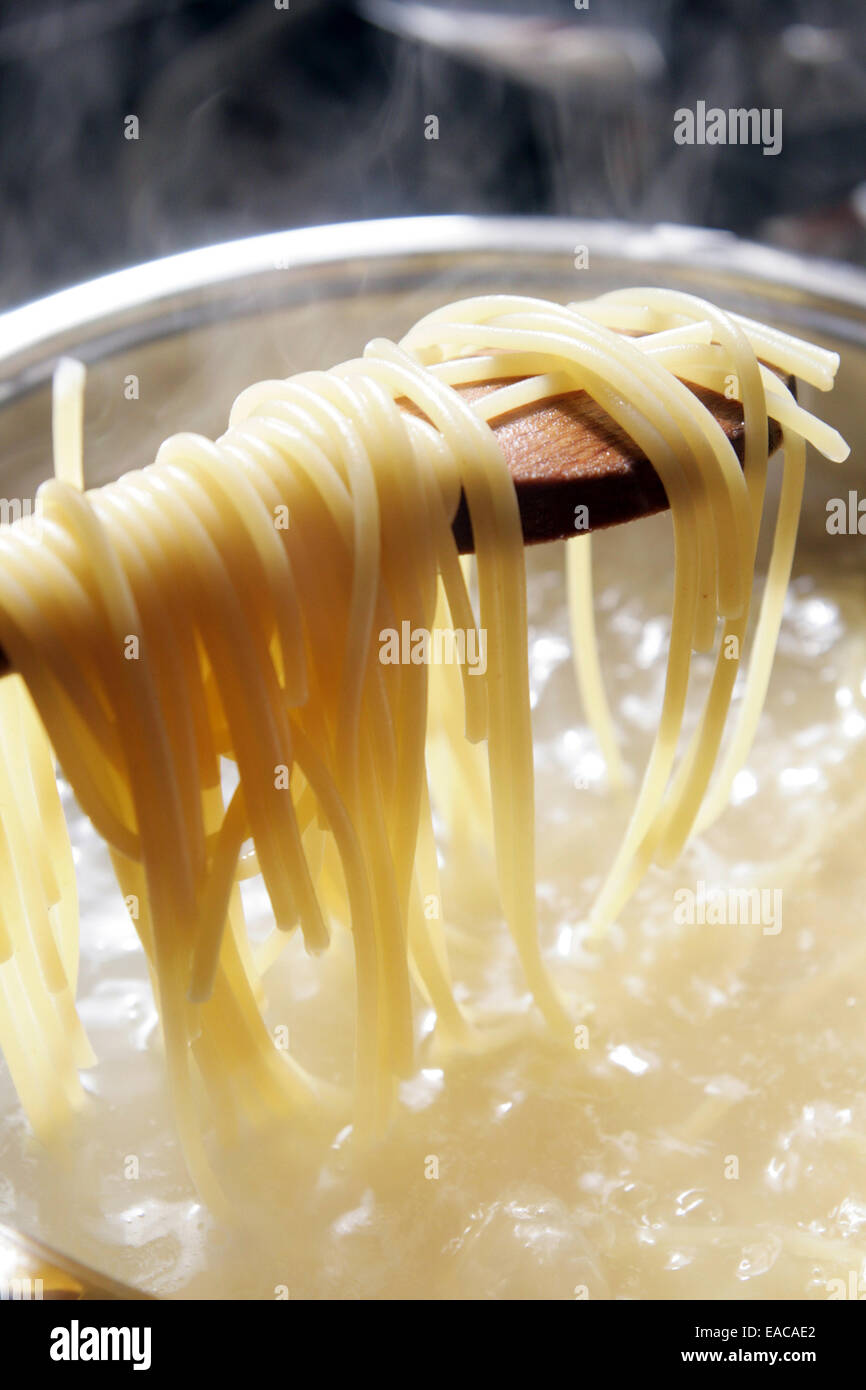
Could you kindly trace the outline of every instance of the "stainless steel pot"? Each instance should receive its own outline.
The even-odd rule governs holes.
[[[726,306],[817,339],[843,355],[837,390],[821,410],[853,442],[852,458],[842,468],[817,461],[812,467],[801,535],[800,556],[826,545],[825,504],[828,495],[858,486],[862,404],[866,396],[866,273],[740,242],[731,235],[674,226],[639,227],[574,221],[456,217],[348,224],[268,235],[189,252],[107,276],[0,315],[0,485],[8,497],[27,498],[50,472],[50,377],[59,355],[74,354],[89,365],[86,441],[88,481],[95,484],[148,461],[165,435],[181,428],[219,433],[234,395],[252,380],[333,363],[360,350],[372,335],[400,335],[419,315],[450,298],[500,290],[575,300],[623,284],[662,284],[706,295]],[[0,1075],[0,1151],[11,1153],[10,1192],[0,1201],[0,1220],[28,1229],[85,1258],[89,1247],[77,1249],[75,1227],[23,1191],[28,1164],[14,1160],[21,1133],[2,1128],[14,1105],[11,1089]],[[864,573],[864,537],[835,537],[834,563],[855,573]]]

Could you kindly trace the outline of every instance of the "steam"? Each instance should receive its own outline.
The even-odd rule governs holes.
[[[228,238],[286,227],[372,217],[449,212],[536,213],[727,226],[753,234],[772,215],[842,198],[863,179],[860,166],[866,99],[857,9],[845,0],[821,0],[832,24],[801,0],[778,19],[752,0],[732,0],[723,13],[670,0],[652,7],[622,0],[576,8],[572,0],[464,5],[412,0],[291,0],[288,11],[267,0],[202,6],[190,0],[53,0],[0,23],[0,110],[4,163],[0,226],[0,303],[8,305],[131,262]],[[679,147],[674,140],[674,112],[702,102],[708,107],[783,109],[786,141],[777,160],[743,147]]]

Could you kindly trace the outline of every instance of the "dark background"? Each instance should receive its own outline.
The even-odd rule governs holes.
[[[771,243],[866,262],[866,61],[862,0],[633,3],[624,0],[593,0],[580,12],[571,0],[416,4],[411,0],[291,0],[287,11],[268,0],[53,0],[12,4],[0,3],[0,304],[8,305],[137,260],[264,230],[380,216],[452,212],[556,214],[686,222],[730,229]],[[783,150],[776,158],[754,147],[679,147],[673,142],[673,112],[702,98],[710,105],[783,108]],[[138,116],[139,140],[124,138],[126,116]],[[425,139],[425,117],[438,116],[439,140]]]

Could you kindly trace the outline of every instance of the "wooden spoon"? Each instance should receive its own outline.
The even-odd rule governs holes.
[[[490,422],[514,479],[526,545],[575,536],[575,507],[586,506],[589,525],[582,530],[597,530],[668,509],[666,493],[653,466],[624,431],[584,391],[575,391],[509,412]],[[742,462],[744,445],[744,424],[741,404],[704,388],[695,388],[695,395],[711,410]],[[462,496],[452,526],[460,553],[470,553],[475,549],[466,499]],[[517,378],[507,378],[456,388],[468,402],[479,398]],[[769,452],[774,453],[781,441],[781,430],[773,420],[769,423]],[[12,668],[0,648],[0,678]],[[410,412],[419,416],[423,413],[405,399],[399,403]],[[793,378],[786,378],[786,385],[793,390]]]
[[[660,479],[652,465],[626,433],[584,391],[575,391],[509,412],[490,422],[514,480],[526,545],[575,536],[575,508],[586,506],[589,524],[582,530],[597,530],[666,510],[669,504]],[[697,386],[693,392],[714,415],[742,463],[745,433],[741,403]],[[475,548],[466,500],[463,495],[452,525],[460,553],[470,553]],[[456,388],[470,402],[508,383],[506,379]],[[774,453],[781,443],[781,428],[770,420],[768,434],[769,452]],[[788,390],[794,390],[793,378],[784,378]]]

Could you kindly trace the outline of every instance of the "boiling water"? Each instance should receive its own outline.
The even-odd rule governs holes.
[[[82,912],[81,1011],[100,1064],[85,1076],[89,1105],[61,1160],[34,1146],[4,1070],[0,1067],[0,1218],[127,1282],[165,1297],[673,1298],[826,1297],[854,1290],[866,1270],[866,947],[862,931],[862,847],[866,839],[866,603],[862,537],[827,537],[825,498],[858,485],[857,457],[836,475],[813,459],[795,575],[760,733],[724,817],[668,871],[653,870],[603,942],[590,942],[583,920],[628,816],[629,799],[614,796],[576,698],[565,612],[561,546],[529,555],[531,674],[537,781],[538,903],[545,954],[576,1020],[575,1048],[553,1042],[531,1007],[496,903],[490,855],[442,833],[443,907],[459,994],[484,1027],[510,1019],[507,1041],[464,1055],[441,1055],[430,1017],[420,1016],[419,1073],[402,1087],[395,1124],[378,1146],[359,1150],[346,1115],[325,1110],[280,1133],[261,1132],[220,1160],[224,1180],[238,1196],[238,1226],[222,1228],[196,1200],[178,1150],[165,1094],[159,1036],[143,959],[100,842],[66,795],[78,864]],[[371,330],[396,333],[448,292],[433,286],[422,299],[341,305],[339,320],[311,305],[237,343],[237,326],[209,326],[205,344],[180,337],[110,360],[91,375],[87,462],[93,482],[145,461],[171,428],[219,429],[232,396],[247,382],[353,353]],[[671,594],[670,523],[661,517],[598,538],[598,619],[605,673],[625,756],[636,783],[661,707]],[[317,1074],[347,1083],[352,1075],[351,946],[339,932],[330,951],[315,963],[292,941],[268,977],[268,1024],[288,1030],[293,1052]],[[47,403],[43,392],[8,417],[3,465],[28,484],[45,473]],[[833,399],[810,402],[856,441],[865,364],[850,350]],[[749,923],[701,921],[699,888],[761,890]],[[243,886],[254,935],[268,930],[266,904],[254,881]],[[123,404],[127,372],[141,376],[141,402]]]
[[[496,905],[491,862],[445,842],[443,898],[457,978],[467,1003],[488,1021],[508,1015],[515,1024],[508,1041],[475,1055],[442,1057],[423,1017],[419,1073],[401,1088],[399,1112],[387,1138],[360,1152],[343,1117],[299,1120],[296,1133],[261,1134],[223,1161],[227,1179],[243,1191],[241,1231],[220,1228],[195,1199],[178,1153],[163,1087],[159,1035],[143,962],[101,844],[68,800],[82,889],[81,1013],[100,1060],[86,1079],[89,1107],[62,1166],[34,1147],[4,1076],[0,1098],[0,1219],[44,1235],[79,1258],[160,1295],[268,1297],[824,1297],[866,1271],[866,944],[861,933],[861,843],[866,824],[866,617],[862,587],[813,565],[791,589],[770,697],[756,744],[725,817],[667,872],[654,870],[603,943],[592,944],[582,921],[622,828],[629,801],[611,795],[593,738],[581,723],[571,666],[559,546],[530,556],[531,681],[536,740],[539,905],[545,952],[579,1024],[572,1049],[553,1042],[529,1005]],[[630,567],[621,573],[619,541],[610,535],[599,546],[599,608],[605,670],[628,763],[637,773],[655,725],[664,675],[671,579],[666,518],[633,527]],[[293,1050],[320,1073],[341,1081],[351,1077],[351,953],[339,936],[330,955],[313,963],[292,943],[269,977],[269,1023],[288,1027]],[[750,923],[682,921],[700,885],[764,890]],[[253,884],[246,893],[254,932],[263,931],[267,916]]]

